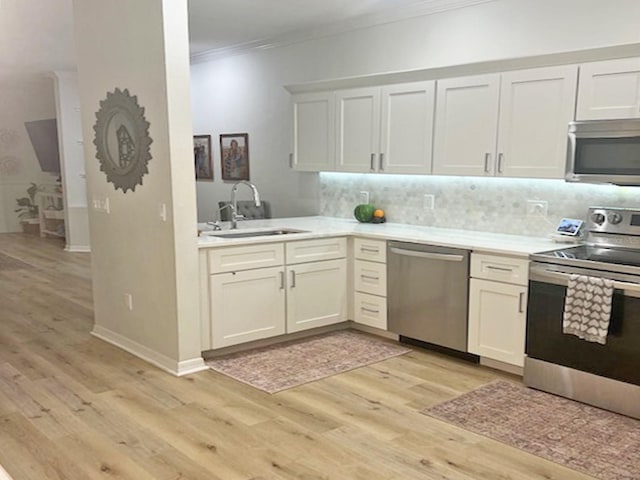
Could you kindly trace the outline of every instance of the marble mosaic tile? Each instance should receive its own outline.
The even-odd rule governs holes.
[[[320,173],[320,214],[326,216],[349,218],[353,217],[353,209],[360,201],[360,191],[370,192],[371,203],[385,210],[388,221],[399,223],[533,236],[546,236],[554,231],[562,217],[585,219],[588,207],[593,206],[640,208],[640,188],[608,185],[575,184],[557,180],[438,176],[326,173]],[[527,216],[527,200],[543,200],[548,202],[547,216]],[[434,208],[430,210],[424,208],[424,194],[435,195]]]

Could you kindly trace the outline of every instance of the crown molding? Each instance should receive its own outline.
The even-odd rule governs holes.
[[[277,36],[204,51],[191,55],[191,64],[203,63],[221,58],[256,51],[281,47],[310,40],[339,34],[360,29],[396,22],[416,17],[424,16],[496,1],[497,0],[423,0],[404,7],[367,14],[315,28],[291,31]]]

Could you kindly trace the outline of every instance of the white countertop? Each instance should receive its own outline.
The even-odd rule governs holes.
[[[302,240],[307,239],[346,235],[350,235],[387,240],[403,241],[453,247],[458,247],[478,251],[527,257],[530,254],[564,247],[548,238],[523,236],[464,230],[449,229],[393,223],[375,224],[365,224],[349,219],[314,216],[310,217],[282,218],[265,220],[254,220],[238,222],[238,230],[229,230],[229,222],[222,222],[223,231],[209,232],[212,227],[206,224],[198,224],[198,229],[204,232],[198,239],[199,248],[221,247],[226,246]],[[210,236],[209,233],[218,234],[267,230],[271,229],[291,229],[302,230],[306,232],[283,235],[261,236],[239,238],[225,238]]]

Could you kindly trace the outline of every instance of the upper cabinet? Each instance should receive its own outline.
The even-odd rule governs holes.
[[[577,66],[563,66],[486,75],[440,80],[438,84],[434,145],[433,174],[546,178],[562,178],[564,174],[568,123],[572,120],[576,92]]]
[[[589,63],[581,65],[576,116],[576,120],[623,119],[640,118],[640,58],[632,58]]]
[[[573,120],[576,94],[577,66],[563,66],[547,68],[509,72],[502,75],[497,151],[497,157],[495,166],[497,175],[509,177],[550,178],[563,178],[565,173],[567,143],[568,123]]]
[[[300,171],[314,171],[333,170],[335,165],[335,96],[333,92],[322,92],[320,93],[297,94],[292,96],[293,112],[293,149],[291,161],[291,167]]]
[[[379,87],[355,89],[336,92],[337,128],[337,143],[336,166],[337,171],[358,172],[416,173],[429,174],[431,169],[431,158],[435,81],[427,81]]]
[[[336,92],[337,128],[337,143],[336,170],[347,172],[360,172],[375,171],[377,167],[377,156],[380,134],[380,88],[363,88]]]
[[[497,74],[438,80],[437,90],[433,166],[433,174],[468,175],[489,175],[493,173],[499,105],[499,86],[500,76]]]
[[[427,174],[431,172],[433,126],[435,95],[435,81],[430,81],[420,82],[386,86],[381,89],[381,125],[379,171],[391,173],[414,174]]]

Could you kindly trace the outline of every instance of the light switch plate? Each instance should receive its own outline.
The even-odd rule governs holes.
[[[425,194],[423,198],[423,208],[426,210],[432,210],[434,209],[435,201],[435,196],[432,194]]]
[[[365,204],[366,204],[370,203],[370,193],[367,191],[360,191],[360,203]]]

